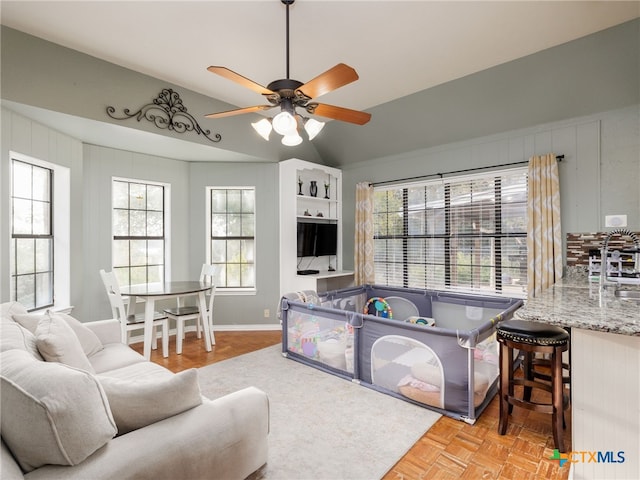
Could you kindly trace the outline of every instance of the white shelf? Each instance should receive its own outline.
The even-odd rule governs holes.
[[[354,278],[354,272],[348,271],[321,271],[320,273],[307,275],[296,275],[296,280],[299,287],[298,290],[314,290],[317,292],[323,292],[337,290],[353,286]]]
[[[338,169],[296,159],[281,161],[279,165],[280,196],[280,294],[309,289],[319,292],[341,288],[353,284],[353,272],[342,272],[342,223],[341,216],[342,172]],[[296,255],[297,249],[297,222],[305,222],[337,224],[338,230],[337,255],[329,257],[316,257],[308,267],[322,271],[318,274],[304,275],[297,275],[299,260]],[[311,181],[316,182],[317,188],[316,196],[310,196]],[[325,270],[330,264],[338,272]],[[325,184],[328,184],[328,198],[326,198]],[[311,215],[303,215],[306,210]],[[302,182],[301,189],[298,182]]]
[[[297,195],[297,200],[316,202],[321,202],[338,203],[336,199],[333,199],[329,198],[329,199],[322,197],[314,197],[306,195]]]
[[[335,222],[339,219],[336,217],[330,217],[311,215],[312,216],[298,215],[295,217],[300,220],[310,220],[308,221],[314,220],[312,221],[324,220],[328,222]]]
[[[298,277],[313,278],[324,279],[329,278],[346,277],[354,275],[354,271],[322,271],[317,274],[301,275],[297,275]]]

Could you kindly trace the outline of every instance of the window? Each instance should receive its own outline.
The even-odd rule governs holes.
[[[230,291],[237,290],[255,290],[255,187],[240,187],[226,188],[210,187],[208,198],[209,227],[208,250],[209,262],[216,267],[216,275],[214,281],[218,289]]]
[[[522,296],[526,289],[526,228],[527,174],[525,168],[500,172],[492,172],[479,176],[454,178],[375,189],[374,212],[375,229],[374,234],[376,283],[405,287],[477,291]]]
[[[113,223],[113,269],[121,285],[131,285],[163,282],[165,275],[165,249],[166,245],[165,232],[166,227],[165,208],[168,186],[146,182],[114,179],[112,185]]]
[[[11,231],[12,238],[11,247],[11,298],[21,303],[29,310],[52,306],[54,302],[54,265],[53,202],[52,198],[53,170],[12,158]]]

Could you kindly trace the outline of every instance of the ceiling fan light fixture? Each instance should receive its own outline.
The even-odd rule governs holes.
[[[278,134],[283,135],[287,135],[294,134],[297,130],[297,122],[293,115],[291,115],[288,111],[284,110],[279,113],[273,117],[272,124],[273,128]]]
[[[296,146],[302,143],[303,140],[301,136],[296,132],[292,134],[284,135],[281,141],[283,145],[288,146]]]
[[[225,67],[219,66],[209,66],[207,70],[215,74],[235,82],[265,97],[269,104],[240,108],[206,115],[207,118],[220,118],[241,114],[252,113],[277,107],[282,109],[274,118],[252,123],[253,128],[268,142],[271,129],[283,136],[282,143],[286,145],[298,145],[302,140],[298,131],[304,128],[310,141],[324,128],[324,122],[303,117],[295,111],[297,107],[303,109],[309,114],[364,126],[370,119],[371,114],[342,107],[311,102],[315,98],[358,80],[358,74],[353,68],[343,63],[339,63],[305,83],[290,78],[289,59],[289,8],[296,0],[280,0],[286,7],[285,37],[286,49],[286,78],[274,80],[265,87]],[[297,121],[301,122],[298,130]]]
[[[304,128],[308,135],[309,140],[312,140],[318,135],[325,125],[325,122],[321,122],[316,120],[312,118],[306,118],[304,121]]]
[[[251,123],[252,126],[257,133],[268,142],[270,134],[272,129],[271,121],[268,118],[264,118],[257,122]]]

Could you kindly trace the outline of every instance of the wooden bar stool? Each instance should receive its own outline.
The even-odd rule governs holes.
[[[555,446],[560,452],[565,452],[562,433],[564,421],[563,413],[568,404],[563,393],[563,374],[562,353],[568,349],[569,335],[567,331],[562,328],[541,323],[518,320],[509,320],[498,324],[497,331],[497,339],[500,344],[500,417],[498,431],[503,436],[507,430],[509,414],[514,406],[525,408],[533,411],[551,414],[553,435]],[[529,361],[537,353],[550,355],[549,361],[550,373],[549,377],[550,383],[538,380],[532,375],[527,375],[522,378],[514,378],[514,349],[524,352],[525,356]],[[540,403],[531,401],[530,392],[531,387],[551,392],[551,403]],[[523,398],[519,398],[514,395],[514,385],[522,385],[530,394],[523,394]]]
[[[543,358],[537,357],[533,352],[525,352],[522,365],[525,378],[530,379],[539,379],[551,383],[551,377],[550,373],[551,367],[551,360],[548,358]],[[570,385],[570,360],[567,364],[563,361],[562,365],[563,373],[563,385]],[[532,387],[524,387],[524,400],[530,400],[531,396]],[[570,331],[566,329],[569,334],[570,336]]]

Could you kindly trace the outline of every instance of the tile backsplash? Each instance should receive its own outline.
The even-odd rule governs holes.
[[[589,260],[589,250],[600,250],[608,232],[593,232],[591,233],[568,233],[566,237],[567,242],[566,251],[566,263],[567,267],[588,266]],[[618,250],[632,246],[631,240],[628,236],[616,234],[609,240],[609,251]],[[640,232],[634,232],[635,234],[640,236]]]

